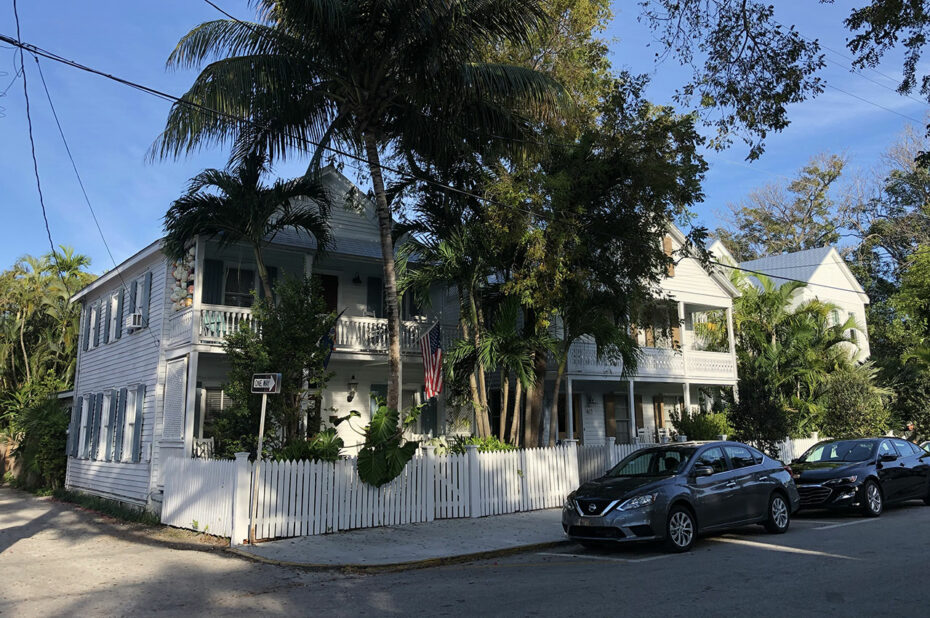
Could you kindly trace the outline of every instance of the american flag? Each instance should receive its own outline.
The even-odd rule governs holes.
[[[443,385],[442,366],[442,356],[440,327],[437,322],[425,335],[420,338],[420,343],[424,368],[425,395],[427,399],[434,397],[441,393]]]

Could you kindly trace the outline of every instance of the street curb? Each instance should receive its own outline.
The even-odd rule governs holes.
[[[295,562],[278,560],[261,556],[233,547],[224,548],[226,552],[245,559],[264,564],[295,568],[310,571],[340,571],[350,573],[368,573],[395,572],[447,565],[506,556],[521,553],[564,546],[572,542],[567,540],[545,542],[457,555],[394,563],[370,565],[366,564],[322,564]]]

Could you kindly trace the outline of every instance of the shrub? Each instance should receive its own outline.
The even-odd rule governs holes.
[[[478,452],[506,451],[515,450],[515,446],[501,440],[494,436],[489,436],[485,438],[474,436],[453,436],[449,441],[447,446],[445,452],[449,454],[462,454],[466,452],[466,445],[478,445]]]
[[[364,444],[359,453],[357,461],[357,467],[360,479],[367,484],[379,487],[399,476],[418,448],[419,441],[406,441],[403,437],[404,431],[416,422],[423,406],[412,406],[401,420],[399,410],[387,407],[383,401],[379,401],[379,408],[372,417],[371,421],[364,431]]]
[[[732,434],[733,431],[727,420],[726,414],[722,412],[702,412],[691,415],[684,415],[682,419],[678,414],[673,412],[671,416],[672,423],[677,433],[684,435],[691,440],[712,440],[723,434]]]
[[[329,428],[318,433],[308,440],[302,441],[295,441],[274,453],[275,461],[298,461],[305,460],[334,462],[339,459],[341,449],[345,446],[342,438],[338,436],[335,428]]]
[[[830,375],[826,382],[826,402],[822,432],[839,439],[879,435],[883,435],[889,427],[890,414],[884,403],[891,392],[874,385],[876,370],[868,364],[854,368],[839,370]]]
[[[18,442],[13,454],[21,465],[21,474],[16,485],[26,489],[53,489],[63,486],[67,463],[66,447],[69,422],[67,409],[56,399],[45,399],[37,404],[22,410],[16,419],[14,425],[15,436]]]

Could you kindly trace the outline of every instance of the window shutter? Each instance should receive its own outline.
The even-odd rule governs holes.
[[[89,348],[90,319],[92,312],[91,307],[85,305],[84,314],[84,321],[83,340],[82,349],[86,352]]]
[[[112,389],[109,394],[108,427],[107,438],[107,442],[105,446],[105,461],[112,461],[115,457],[114,453],[115,449],[115,438],[117,418],[118,400],[118,391]]]
[[[130,282],[129,293],[129,313],[135,313],[137,310],[136,295],[137,297],[137,288],[136,281]]]
[[[105,308],[103,324],[103,340],[104,344],[109,343],[110,329],[110,324],[112,316],[112,300],[109,296],[105,301]]]
[[[89,457],[89,450],[91,435],[92,417],[94,406],[94,394],[89,394],[86,400],[87,406],[87,413],[85,417],[83,407],[81,412],[83,424],[81,433],[83,436],[83,447],[81,450],[80,457],[85,458]]]
[[[384,318],[383,289],[383,283],[381,277],[367,277],[367,292],[366,311],[371,315],[378,318]]]
[[[96,460],[99,455],[99,448],[101,429],[103,398],[103,392],[98,392],[95,397],[94,420],[92,429],[93,433],[93,437],[91,459]]]
[[[123,318],[124,298],[126,293],[125,289],[121,289],[118,293],[117,299],[116,318],[116,326],[114,336],[118,341],[121,337],[123,326]]]
[[[141,307],[142,319],[143,327],[148,327],[150,298],[151,298],[152,276],[151,271],[145,274],[142,292]]]
[[[671,236],[665,235],[663,238],[663,251],[667,257],[672,258],[673,256],[673,244]],[[668,277],[675,277],[675,267],[674,263],[670,263],[667,268],[667,273]]]
[[[114,459],[118,462],[123,460],[123,445],[125,426],[128,389],[124,387],[119,390],[119,400],[117,410],[116,433],[115,446],[114,450],[115,452]]]
[[[100,303],[95,303],[94,309],[92,307],[91,315],[94,321],[94,327],[93,346],[95,347],[99,346],[100,340],[100,322],[101,318]]]
[[[71,416],[68,432],[67,455],[73,457],[77,457],[77,446],[79,437],[81,408],[83,401],[79,396],[72,405]]]
[[[139,462],[141,459],[141,445],[143,418],[145,387],[144,383],[137,386],[135,406],[136,407],[134,421],[135,419],[133,430],[131,460],[133,462]]]

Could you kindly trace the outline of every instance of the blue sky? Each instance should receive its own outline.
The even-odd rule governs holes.
[[[224,165],[227,153],[217,150],[176,161],[146,162],[146,152],[164,125],[169,103],[118,84],[44,60],[41,65],[77,165],[117,263],[160,236],[163,212],[183,189],[187,180],[203,168]],[[23,39],[87,65],[178,95],[185,91],[195,75],[191,72],[167,73],[163,64],[177,40],[195,24],[218,17],[216,10],[200,0],[170,0],[77,2],[60,0],[20,1],[20,14]],[[820,98],[792,107],[790,128],[767,139],[768,149],[760,161],[745,163],[746,148],[737,142],[728,152],[706,154],[710,166],[705,185],[706,201],[696,207],[697,222],[714,228],[729,202],[739,199],[754,187],[791,175],[817,152],[836,152],[847,155],[851,167],[869,168],[909,121],[894,113],[829,88]],[[24,253],[41,254],[48,248],[32,170],[21,80],[16,80],[0,102],[0,202],[6,225],[0,225],[0,268],[6,268]],[[93,270],[99,272],[113,267],[84,202],[49,109],[33,59],[25,57],[39,167],[54,242],[70,245],[93,258]],[[613,66],[653,76],[648,95],[656,102],[669,103],[674,90],[688,76],[673,60],[654,66],[651,32],[637,21],[636,1],[615,2],[615,17],[605,36],[610,39]],[[922,119],[927,105],[892,93],[895,82],[868,70],[864,78],[849,72],[847,59],[828,50],[829,63],[822,75],[831,85],[907,116]],[[779,21],[796,24],[802,33],[845,55],[845,31],[840,25],[847,9],[833,5],[782,1],[775,4]],[[9,84],[19,63],[16,53],[0,46],[0,92]],[[10,2],[1,2],[0,32],[15,37],[15,25]],[[245,0],[219,0],[218,4],[239,17],[253,15]],[[276,173],[289,178],[302,172],[307,163],[295,160],[276,166]],[[893,55],[879,69],[890,77],[900,75],[900,55]]]

